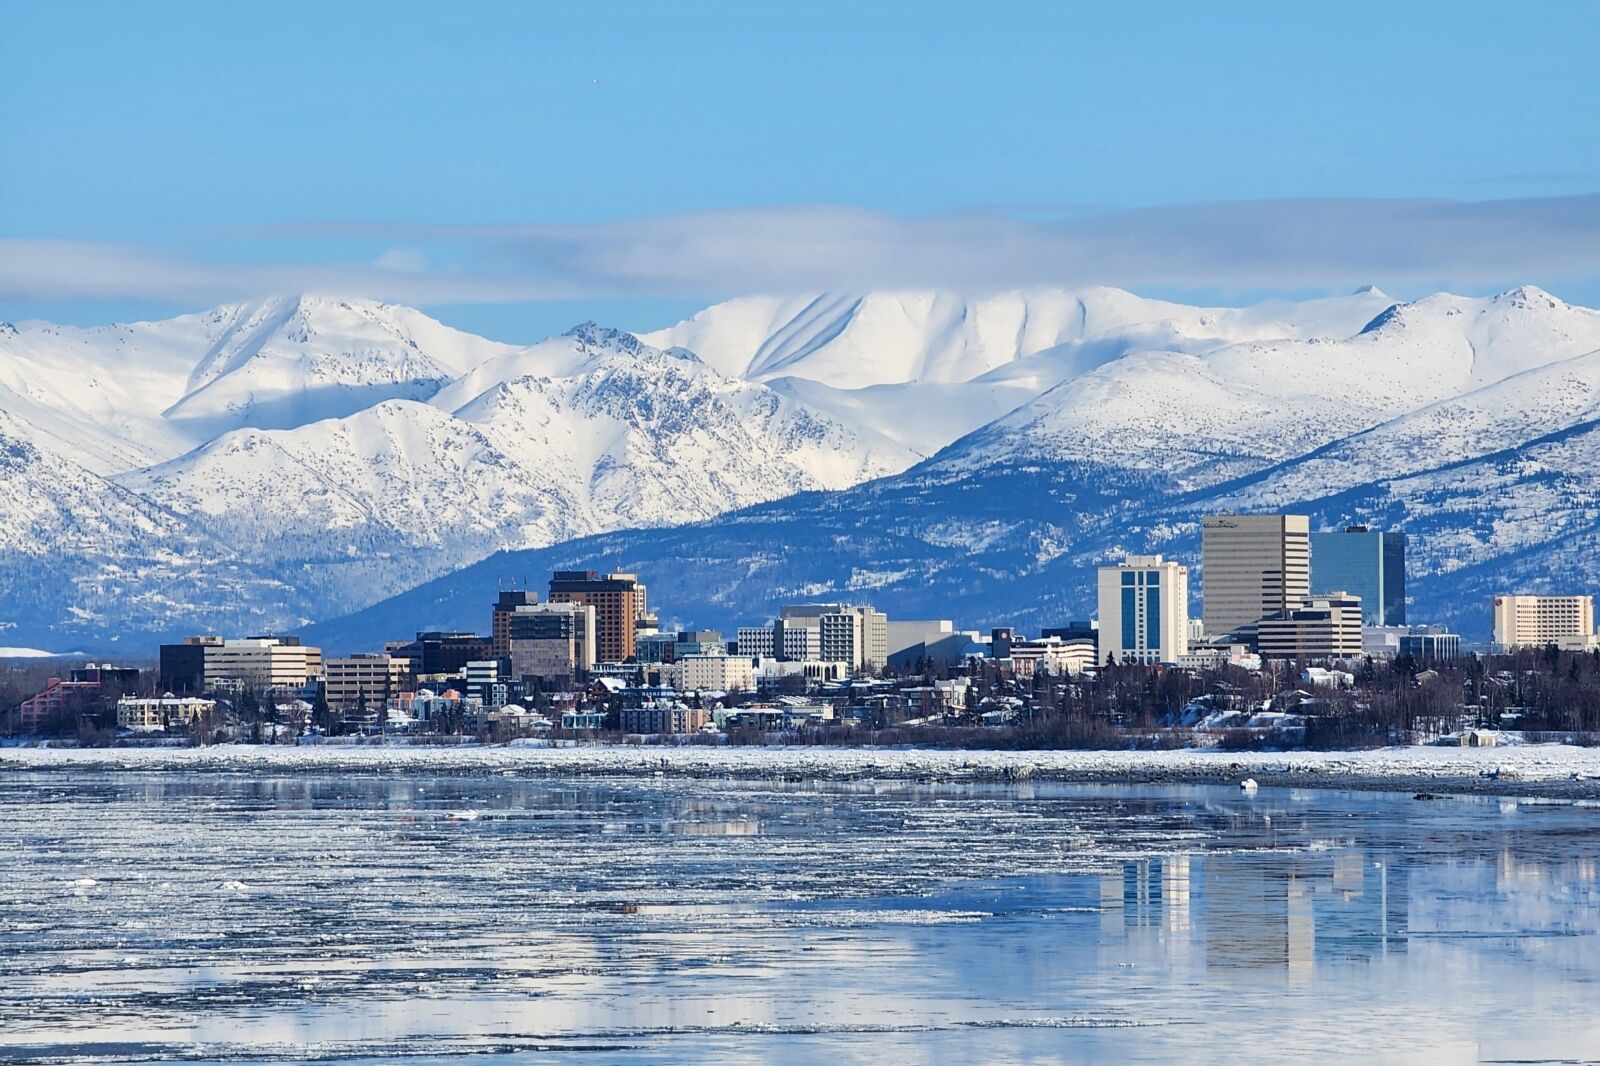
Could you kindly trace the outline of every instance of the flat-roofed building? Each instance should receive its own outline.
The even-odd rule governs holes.
[[[420,631],[412,641],[397,641],[386,644],[385,651],[392,656],[409,660],[413,675],[427,677],[460,675],[468,662],[484,660],[492,656],[493,638],[464,631]]]
[[[342,711],[359,709],[376,710],[407,689],[412,671],[412,661],[407,658],[379,653],[365,653],[344,657],[329,658],[326,663],[325,700],[330,708]]]
[[[124,696],[117,701],[117,723],[119,728],[138,731],[164,730],[170,725],[189,726],[215,709],[215,701],[196,697],[179,697],[168,695],[160,697]]]
[[[1593,597],[1589,595],[1554,596],[1520,594],[1493,597],[1493,642],[1505,648],[1536,647],[1585,640],[1595,633]]]
[[[1325,660],[1357,658],[1363,656],[1362,605],[1359,597],[1337,592],[1325,596],[1307,597],[1296,605],[1260,620],[1257,636],[1259,652],[1263,659]]]
[[[320,648],[303,645],[293,637],[252,637],[204,645],[205,685],[208,689],[220,682],[231,682],[250,690],[299,689],[323,675],[323,662]]]
[[[519,608],[510,621],[510,658],[512,674],[515,678],[533,677],[545,681],[572,679],[585,675],[596,666],[597,627],[596,608],[592,604],[573,602],[553,602]]]
[[[603,575],[595,571],[556,571],[549,582],[549,599],[551,604],[586,604],[594,608],[595,661],[619,663],[634,658],[636,633],[640,620],[647,616],[644,587],[634,574],[618,573]]]
[[[755,668],[751,658],[741,655],[689,655],[662,669],[663,681],[670,680],[679,691],[755,691]]]
[[[187,636],[181,643],[161,645],[159,651],[159,686],[161,691],[181,695],[196,695],[204,691],[206,671],[206,648],[223,645],[223,637],[215,635]]]
[[[775,654],[774,627],[769,625],[757,627],[738,627],[736,634],[736,643],[739,655],[755,658],[772,658]]]
[[[501,589],[498,594],[491,616],[491,637],[490,658],[503,659],[509,656],[509,637],[510,618],[518,608],[538,604],[538,595],[534,590],[518,589]]]
[[[1351,525],[1339,531],[1315,532],[1310,534],[1311,562],[1311,590],[1314,595],[1338,589],[1361,597],[1367,627],[1403,626],[1406,622],[1406,540],[1404,532],[1376,530],[1360,525]]]
[[[1041,673],[1057,675],[1076,675],[1095,665],[1097,660],[1097,645],[1095,641],[1080,638],[1066,639],[1054,637],[1031,640],[1014,640],[1011,644],[1009,657],[1017,677],[1029,677]]]
[[[1310,595],[1310,542],[1309,517],[1296,515],[1224,515],[1205,516],[1202,521],[1203,617],[1205,635],[1217,641],[1236,634],[1247,641],[1253,641],[1258,620],[1298,605]]]
[[[1188,650],[1188,568],[1159,555],[1127,556],[1121,564],[1100,567],[1098,574],[1099,643],[1098,654],[1099,662],[1136,663],[1176,663]]]

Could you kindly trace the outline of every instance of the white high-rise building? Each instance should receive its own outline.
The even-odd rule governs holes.
[[[1207,516],[1202,520],[1203,612],[1204,632],[1212,639],[1222,639],[1234,633],[1253,642],[1258,620],[1299,605],[1310,596],[1310,541],[1309,518],[1297,515],[1224,515]]]
[[[1102,664],[1114,657],[1117,663],[1175,662],[1189,651],[1188,568],[1157,555],[1128,557],[1119,565],[1101,567],[1098,574],[1099,660]]]
[[[1559,596],[1529,595],[1502,595],[1493,598],[1493,642],[1504,647],[1534,647],[1584,641],[1595,633],[1593,599],[1591,595]]]

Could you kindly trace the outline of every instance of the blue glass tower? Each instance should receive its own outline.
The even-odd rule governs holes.
[[[1340,591],[1360,596],[1363,604],[1363,624],[1370,626],[1397,626],[1406,624],[1405,595],[1405,536],[1404,532],[1371,530],[1364,526],[1350,526],[1341,531],[1311,533],[1311,583],[1314,596]]]

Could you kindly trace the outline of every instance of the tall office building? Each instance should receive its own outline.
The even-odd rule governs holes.
[[[545,680],[574,680],[596,666],[596,648],[598,643],[597,610],[591,603],[549,603],[540,605],[525,605],[512,615],[509,625],[509,657],[513,678],[535,677]]]
[[[1188,567],[1154,556],[1128,556],[1121,565],[1100,567],[1098,577],[1099,640],[1098,659],[1103,663],[1114,657],[1117,663],[1139,663],[1175,662],[1188,651]]]
[[[594,607],[598,662],[620,663],[634,657],[636,626],[641,616],[640,601],[642,590],[636,575],[621,573],[602,575],[594,571],[556,571],[549,584],[550,603],[570,603],[587,604]]]
[[[509,629],[511,617],[519,607],[538,604],[538,594],[531,590],[500,590],[493,608],[492,619],[490,656],[497,659],[503,659],[509,657]]]
[[[1405,534],[1397,531],[1370,530],[1366,526],[1354,525],[1339,531],[1311,533],[1311,586],[1314,594],[1323,595],[1339,589],[1361,598],[1367,626],[1405,626]]]
[[[1493,598],[1493,642],[1504,647],[1541,647],[1551,644],[1561,645],[1565,641],[1584,641],[1595,633],[1593,596],[1504,595]]]
[[[1253,643],[1259,619],[1297,606],[1310,596],[1310,534],[1308,517],[1295,515],[1217,515],[1204,517],[1202,527],[1204,632],[1213,640],[1233,635]]]

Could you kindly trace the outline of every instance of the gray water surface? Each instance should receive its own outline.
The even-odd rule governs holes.
[[[1600,807],[1369,793],[1185,787],[556,779],[375,774],[340,777],[39,772],[0,777],[0,1061],[441,1062],[476,1057],[535,1063],[1365,1062],[1600,1061]]]

